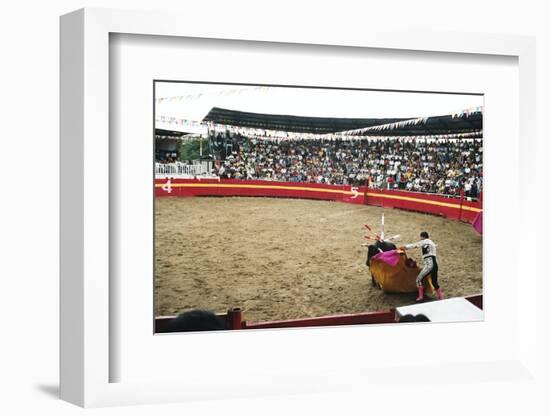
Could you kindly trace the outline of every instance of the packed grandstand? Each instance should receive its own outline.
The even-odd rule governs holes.
[[[375,188],[396,189],[451,195],[459,194],[462,188],[468,197],[477,198],[482,188],[482,144],[481,139],[432,141],[431,142],[406,139],[301,140],[284,141],[250,138],[238,136],[233,139],[232,150],[215,169],[215,174],[221,178],[234,179],[256,179],[295,182],[308,182],[347,185],[368,185]]]
[[[378,189],[401,190],[456,196],[462,193],[469,198],[477,199],[483,189],[483,152],[481,126],[482,113],[479,109],[458,114],[410,119],[337,119],[306,117],[295,117],[247,113],[213,108],[202,122],[208,129],[204,137],[187,138],[185,143],[200,140],[202,153],[195,159],[210,160],[209,168],[187,172],[225,179],[260,180],[317,183],[339,185],[367,186]],[[169,152],[157,152],[157,171],[171,166],[173,171],[182,173],[182,169],[199,162],[175,149]]]

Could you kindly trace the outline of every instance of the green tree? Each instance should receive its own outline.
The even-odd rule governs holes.
[[[180,151],[180,160],[197,160],[201,158],[200,154],[201,140],[202,142],[202,156],[203,158],[207,157],[210,152],[207,139],[191,139],[181,144]]]

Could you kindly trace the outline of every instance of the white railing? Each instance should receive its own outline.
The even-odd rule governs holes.
[[[194,164],[190,165],[179,162],[174,163],[155,163],[155,177],[178,177],[187,178],[197,176],[204,176],[210,174],[209,163]]]

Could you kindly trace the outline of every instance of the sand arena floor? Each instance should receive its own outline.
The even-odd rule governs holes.
[[[230,198],[197,197],[193,198],[163,197],[156,199],[155,216],[155,315],[173,315],[189,309],[202,308],[223,312],[233,307],[243,307],[245,319],[251,321],[276,320],[381,310],[413,303],[416,295],[391,295],[371,286],[371,276],[365,263],[367,250],[362,246],[365,222],[378,231],[381,214],[385,213],[386,235],[401,234],[402,238],[398,245],[417,241],[419,232],[425,230],[438,246],[439,280],[446,298],[480,293],[482,289],[482,239],[470,225],[434,216],[398,210],[325,201],[291,199],[234,197]],[[407,252],[421,265],[420,250]]]

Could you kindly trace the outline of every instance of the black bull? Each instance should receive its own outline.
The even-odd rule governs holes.
[[[368,246],[368,254],[367,258],[366,265],[370,267],[370,259],[381,251],[385,252],[387,251],[394,250],[397,248],[395,244],[389,242],[381,241],[377,241],[373,244]],[[376,283],[374,277],[371,276],[372,282],[372,286],[375,287]]]

